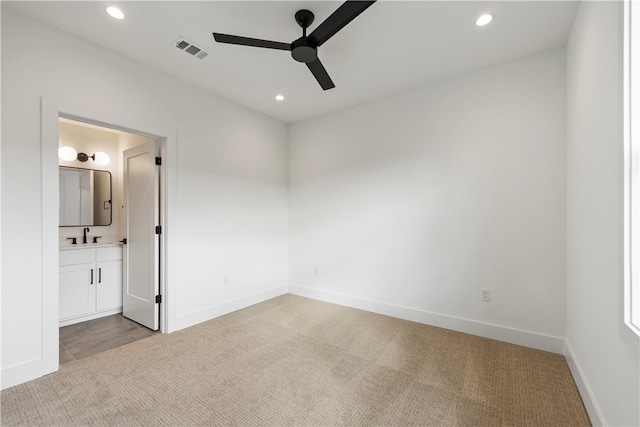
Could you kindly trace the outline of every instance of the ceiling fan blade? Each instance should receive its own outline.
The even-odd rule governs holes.
[[[308,37],[315,42],[319,47],[344,27],[375,2],[375,0],[371,1],[346,1],[313,31]]]
[[[239,36],[230,35],[217,33],[213,33],[214,38],[216,42],[223,43],[257,47],[291,51],[291,43],[286,43],[257,39]]]
[[[312,73],[322,88],[324,90],[333,89],[335,85],[328,74],[326,70],[319,59],[317,57],[315,60],[306,64],[309,69]]]

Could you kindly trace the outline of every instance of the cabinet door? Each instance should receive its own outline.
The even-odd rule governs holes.
[[[116,309],[122,307],[122,260],[118,261],[111,261],[99,262],[97,265],[98,270],[97,295],[97,305],[96,310],[100,311]]]
[[[60,266],[59,275],[59,314],[60,320],[63,320],[88,314],[94,313],[96,308],[96,286],[97,278],[94,263],[86,263],[64,266]]]

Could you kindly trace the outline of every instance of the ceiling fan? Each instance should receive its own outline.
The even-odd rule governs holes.
[[[356,1],[346,1],[313,31],[307,37],[307,29],[312,23],[314,19],[314,13],[305,9],[295,12],[295,19],[303,31],[303,36],[290,43],[286,43],[217,33],[213,33],[215,42],[290,51],[292,56],[296,61],[305,63],[324,91],[333,88],[334,84],[317,55],[317,49],[376,1]]]

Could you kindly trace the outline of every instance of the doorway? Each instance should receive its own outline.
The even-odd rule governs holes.
[[[57,371],[59,367],[59,255],[60,243],[58,210],[48,208],[59,204],[59,166],[58,157],[59,135],[59,119],[63,118],[142,136],[153,138],[159,142],[159,148],[164,157],[163,172],[161,178],[161,225],[163,232],[160,237],[159,254],[161,265],[160,295],[166,296],[160,306],[159,332],[167,333],[176,329],[176,318],[172,308],[175,304],[175,296],[168,291],[174,274],[169,262],[165,261],[171,235],[166,233],[170,201],[175,199],[176,189],[176,133],[172,130],[128,115],[124,116],[107,112],[93,110],[61,100],[42,97],[41,102],[41,147],[42,169],[41,181],[43,198],[42,223],[42,260],[41,331],[42,341],[40,362],[37,366],[41,376]]]
[[[161,222],[159,201],[161,192],[160,181],[159,147],[161,142],[154,138],[74,120],[59,118],[59,138],[61,150],[74,152],[72,156],[60,157],[60,251],[60,363],[84,357],[146,337],[160,328],[160,236],[156,232]],[[89,177],[85,180],[73,180],[68,177],[69,173]],[[104,176],[101,188],[93,177]]]

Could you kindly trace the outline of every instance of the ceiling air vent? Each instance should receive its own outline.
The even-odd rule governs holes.
[[[203,59],[210,54],[209,53],[182,37],[181,37],[175,41],[174,45],[179,49],[190,54],[196,58]]]

